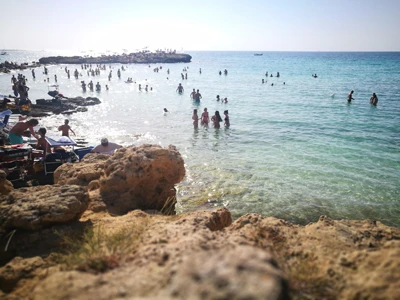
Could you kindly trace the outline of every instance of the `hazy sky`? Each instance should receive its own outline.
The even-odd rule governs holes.
[[[151,48],[173,48],[179,51],[198,50],[303,51],[400,51],[400,0],[239,0],[184,0],[180,1],[168,0],[31,0],[0,0],[0,8],[2,12],[0,32],[0,48],[10,49],[47,50],[61,49],[70,50],[108,49],[117,50],[127,49],[131,51],[147,46]]]

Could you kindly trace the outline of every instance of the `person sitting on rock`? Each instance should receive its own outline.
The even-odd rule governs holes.
[[[114,143],[110,143],[107,138],[102,138],[101,140],[101,144],[92,149],[91,152],[92,153],[108,154],[111,155],[118,149],[122,147],[121,145]]]

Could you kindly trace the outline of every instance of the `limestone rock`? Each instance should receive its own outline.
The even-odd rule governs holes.
[[[117,255],[119,266],[101,274],[95,275],[90,273],[73,271],[54,273],[36,285],[32,294],[34,299],[41,299],[45,297],[53,299],[116,299],[120,298],[189,299],[288,299],[288,291],[287,282],[281,271],[277,268],[271,254],[264,250],[249,246],[232,244],[224,229],[231,224],[231,217],[228,209],[219,209],[215,211],[194,212],[189,214],[171,217],[150,215],[138,210],[119,217],[110,217],[99,220],[98,226],[108,231],[128,230],[146,224],[140,237],[140,242],[130,255],[123,257]],[[129,235],[131,239],[135,235]]]
[[[174,211],[176,191],[173,186],[182,180],[185,174],[184,161],[176,148],[171,145],[166,149],[156,145],[145,144],[137,147],[133,146],[120,149],[111,156],[100,154],[87,154],[79,164],[64,164],[55,171],[54,176],[55,183],[63,185],[74,184],[87,187],[89,191],[98,189],[99,193],[94,194],[96,203],[93,207],[98,211],[105,207],[112,213],[122,214],[135,209],[147,210],[151,209],[160,210],[168,204],[170,212]],[[101,201],[105,206],[100,205]]]
[[[79,218],[86,209],[89,201],[87,194],[84,188],[77,186],[63,186],[56,185],[52,186],[41,186],[26,188],[15,190],[6,196],[0,196],[0,230],[4,231],[16,228],[31,230],[37,230],[55,224],[64,223]]]
[[[54,175],[54,183],[61,185],[77,185],[87,187],[91,181],[97,180],[104,175],[104,170],[106,165],[106,161],[111,157],[108,155],[90,154],[89,152],[83,159],[80,163],[68,164],[64,164],[55,170]]]
[[[3,170],[0,170],[0,195],[6,195],[10,193],[10,192],[14,190],[14,188],[11,182],[6,179],[7,175],[6,174]]]
[[[136,209],[152,209],[161,210],[168,200],[176,196],[174,185],[182,180],[185,174],[184,162],[176,147],[171,145],[167,148],[163,148],[157,145],[153,145],[146,144],[138,147],[131,147],[119,149],[107,162],[107,166],[105,170],[105,176],[101,177],[99,182],[100,186],[100,191],[105,202],[110,206],[114,207],[121,213]]]

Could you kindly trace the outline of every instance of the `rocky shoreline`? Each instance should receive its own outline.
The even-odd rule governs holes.
[[[97,57],[91,57],[76,56],[70,57],[64,56],[44,57],[39,59],[39,64],[102,64],[119,63],[123,64],[134,63],[141,64],[164,63],[189,63],[192,57],[190,55],[186,54],[159,52],[154,53],[150,52],[137,52],[139,53],[134,53],[118,55],[105,55]]]
[[[278,219],[257,214],[247,214],[234,221],[226,208],[175,215],[175,194],[174,185],[182,180],[185,174],[184,161],[175,147],[162,148],[157,145],[144,145],[137,147],[120,148],[113,156],[89,154],[79,163],[61,165],[54,174],[55,185],[16,189],[0,175],[0,299],[99,299],[140,298],[165,299],[393,299],[400,294],[400,229],[387,226],[375,221],[334,220],[322,215],[317,222],[302,226]]]
[[[35,104],[31,104],[31,110],[29,115],[32,117],[44,117],[49,116],[52,114],[72,114],[78,112],[83,112],[87,111],[87,106],[91,106],[100,104],[102,102],[96,97],[86,97],[86,98],[77,96],[65,99],[37,99]]]

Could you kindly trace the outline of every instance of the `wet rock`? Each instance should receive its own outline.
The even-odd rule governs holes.
[[[42,99],[37,99],[35,104],[31,104],[31,110],[30,115],[33,117],[41,117],[48,116],[52,114],[69,113],[82,112],[87,111],[87,106],[91,106],[100,104],[102,102],[96,97],[86,97],[88,98],[80,97],[72,97],[74,98],[62,99],[48,99],[50,100]]]

